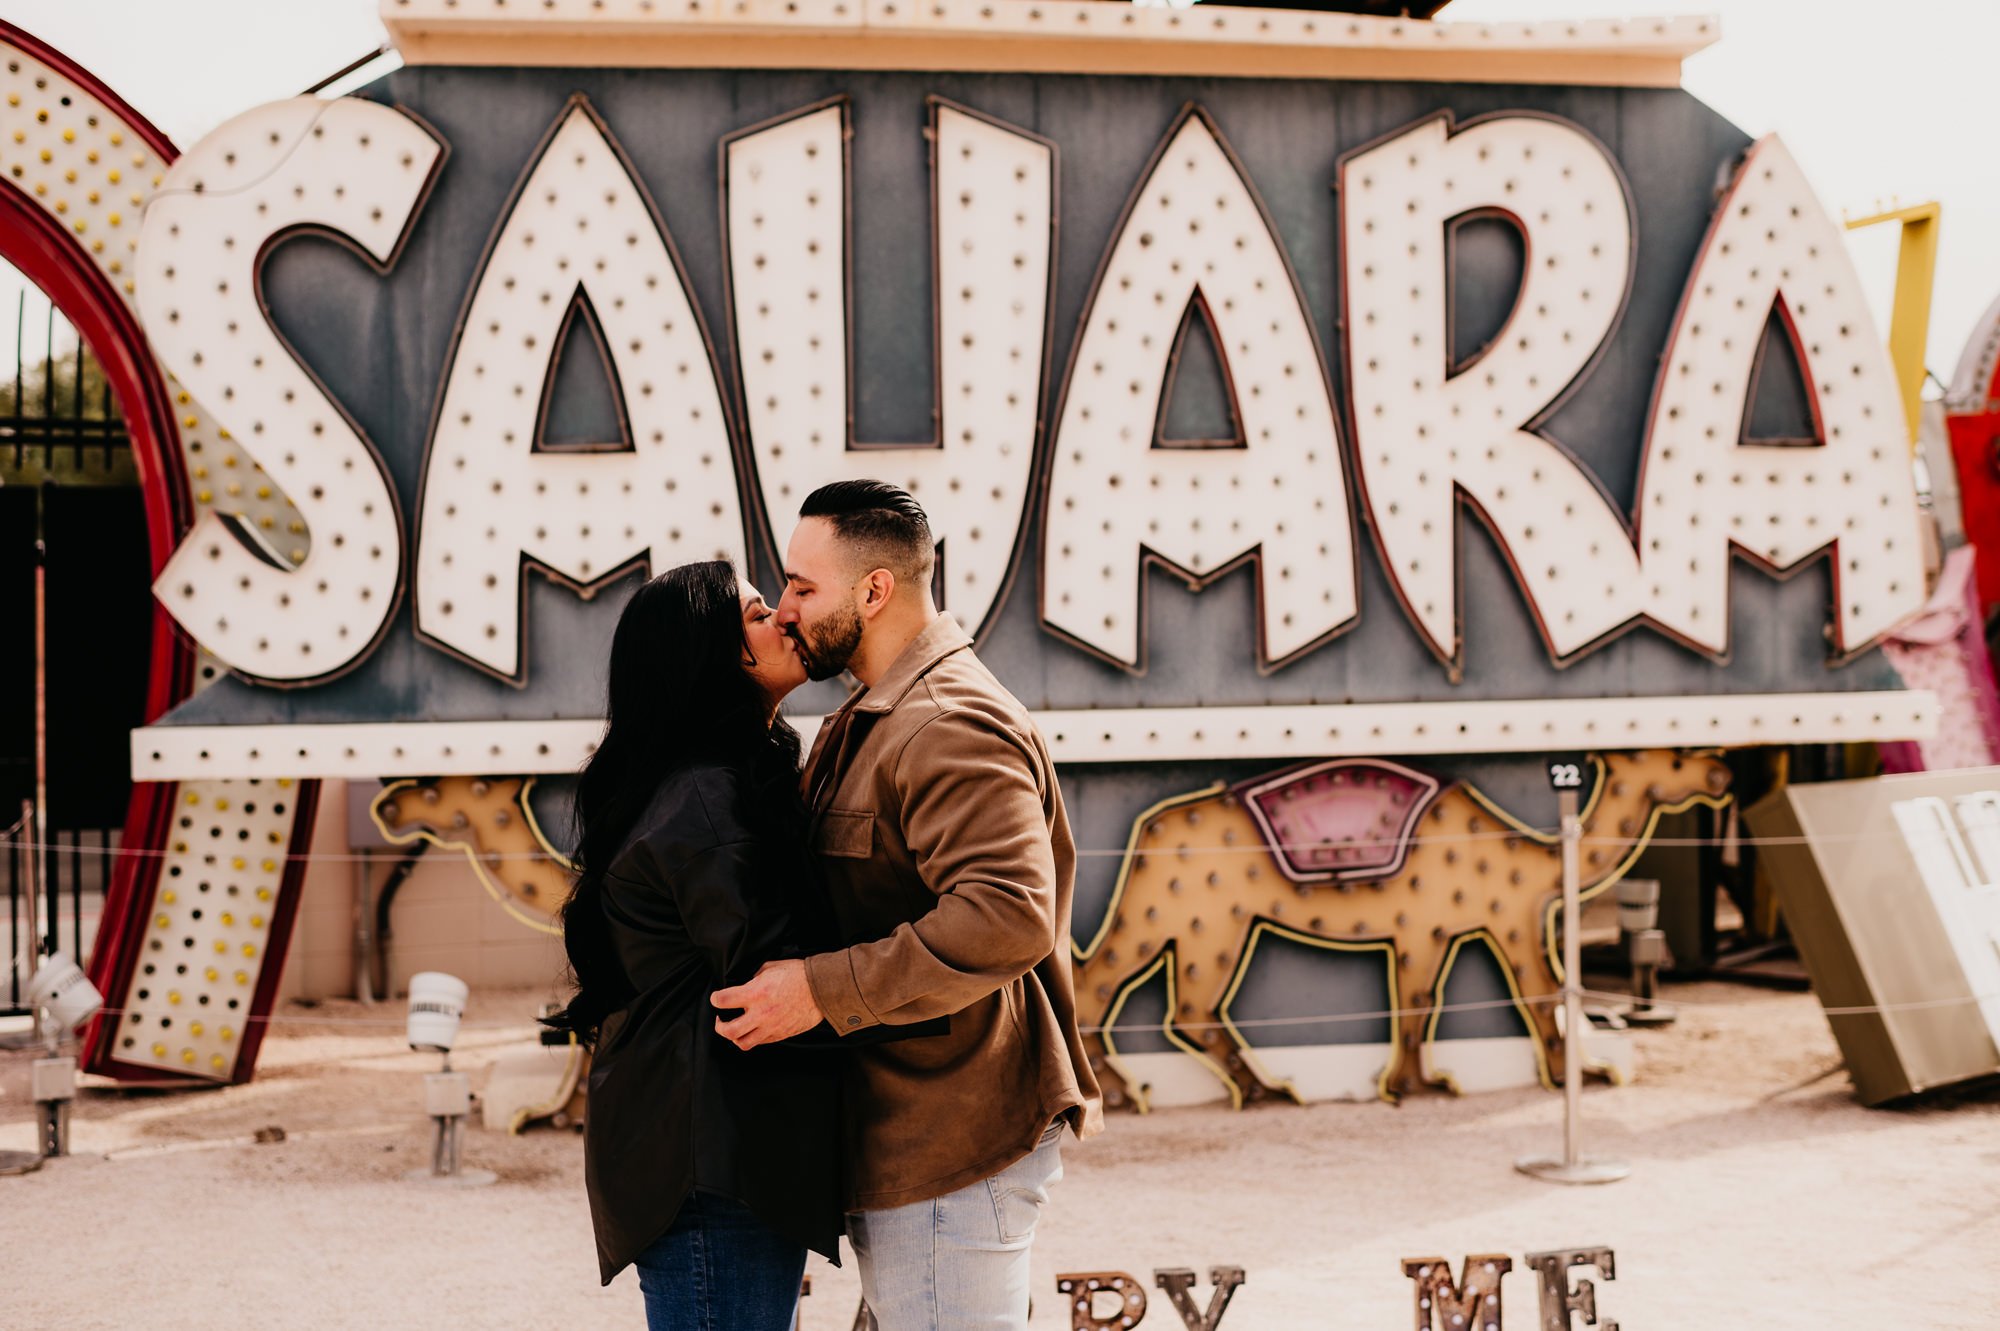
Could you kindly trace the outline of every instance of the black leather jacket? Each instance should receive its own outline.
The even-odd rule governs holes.
[[[714,1033],[713,991],[749,979],[764,961],[832,946],[830,919],[805,847],[770,835],[746,780],[726,767],[700,766],[677,772],[664,781],[604,874],[603,904],[613,942],[637,997],[605,1022],[589,1076],[585,1172],[602,1278],[607,1283],[669,1227],[695,1187],[740,1200],[774,1230],[835,1260],[843,1220],[841,1055],[810,1048],[811,1038],[743,1053]]]

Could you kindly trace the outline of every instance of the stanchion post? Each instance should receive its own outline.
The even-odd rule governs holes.
[[[1563,1002],[1565,1017],[1564,1060],[1565,1123],[1564,1128],[1564,1165],[1573,1169],[1578,1161],[1577,1135],[1581,1104],[1583,1016],[1580,965],[1580,852],[1581,826],[1578,791],[1573,787],[1560,790],[1559,801],[1563,898],[1564,968]]]
[[[1630,1166],[1618,1161],[1585,1159],[1581,1154],[1580,1127],[1583,1051],[1587,1019],[1584,1013],[1581,962],[1580,847],[1582,828],[1579,807],[1583,762],[1561,759],[1549,763],[1550,780],[1557,793],[1559,812],[1563,902],[1564,1120],[1562,1157],[1532,1157],[1517,1161],[1516,1169],[1532,1177],[1563,1184],[1593,1184],[1613,1182],[1630,1175]]]

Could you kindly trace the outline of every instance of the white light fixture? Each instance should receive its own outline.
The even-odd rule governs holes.
[[[454,1186],[478,1186],[494,1182],[498,1175],[486,1170],[466,1170],[461,1167],[463,1133],[472,1100],[468,1075],[450,1069],[449,1054],[456,1041],[470,988],[460,978],[438,972],[419,972],[410,977],[406,1039],[413,1050],[439,1052],[443,1057],[442,1071],[424,1075],[425,1111],[434,1124],[430,1166],[407,1171],[405,1179]]]
[[[59,1034],[74,1030],[95,1015],[103,1006],[103,996],[82,970],[65,952],[55,951],[47,956],[31,978],[28,988],[29,1002],[41,1008],[46,1029]]]
[[[449,1054],[454,1045],[470,990],[462,979],[440,972],[419,972],[411,976],[409,983],[407,1029],[408,1043],[413,1050],[437,1052],[445,1056],[445,1069],[449,1071]]]
[[[58,950],[47,955],[30,979],[27,994],[46,1044],[46,1055],[32,1062],[31,1093],[37,1107],[38,1156],[0,1152],[0,1173],[26,1173],[36,1166],[31,1161],[68,1155],[70,1110],[76,1093],[77,1061],[73,1055],[60,1054],[61,1040],[103,1008],[103,996],[67,954]]]

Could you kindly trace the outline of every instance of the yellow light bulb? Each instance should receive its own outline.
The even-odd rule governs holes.
[[[244,858],[239,856],[232,859],[232,867],[239,871],[243,870],[246,866],[246,862]]]
[[[256,945],[245,943],[242,948],[243,955],[247,958],[254,958],[257,954]]]
[[[271,891],[267,888],[257,888],[256,893],[257,899],[261,901],[269,901],[271,898]]]
[[[177,991],[170,991],[168,995],[168,1000],[171,1005],[179,1005],[181,1001],[181,994]]]
[[[218,1072],[223,1071],[226,1067],[226,1060],[222,1055],[218,1054],[211,1057],[211,1067]]]
[[[203,1024],[199,1022],[195,1022],[190,1025],[189,1031],[191,1035],[198,1038],[203,1034],[204,1028]]]
[[[233,926],[234,922],[234,918],[233,913],[225,912],[220,915],[220,922],[225,926]]]
[[[211,966],[205,969],[204,974],[204,978],[211,982],[215,982],[219,977],[219,973],[217,969]]]
[[[216,940],[214,944],[214,949],[217,954],[223,954],[227,952],[228,948],[226,941],[222,940]]]
[[[221,1040],[225,1042],[233,1041],[234,1033],[232,1028],[226,1026],[219,1029],[218,1035]]]
[[[188,1065],[193,1065],[196,1061],[196,1053],[190,1048],[182,1050],[182,1061]]]
[[[175,892],[169,889],[162,892],[161,897],[162,902],[166,904],[174,904],[177,900],[177,896]]]
[[[240,970],[234,973],[235,982],[240,986],[247,985],[249,981],[248,973]]]
[[[170,917],[164,913],[156,915],[155,923],[156,927],[162,929],[168,928],[171,923]]]
[[[157,1058],[161,1058],[165,1057],[168,1051],[166,1046],[162,1043],[155,1043],[151,1048],[152,1054]]]

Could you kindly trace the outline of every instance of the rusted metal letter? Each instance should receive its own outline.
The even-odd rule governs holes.
[[[1237,1287],[1245,1282],[1244,1268],[1231,1266],[1218,1266],[1210,1269],[1210,1278],[1213,1289],[1208,1309],[1204,1312],[1197,1308],[1189,1292],[1196,1281],[1195,1273],[1187,1268],[1156,1269],[1154,1275],[1157,1286],[1165,1291],[1188,1331],[1216,1331]]]
[[[1581,1314],[1583,1327],[1617,1331],[1617,1322],[1598,1322],[1594,1284],[1588,1279],[1578,1279],[1573,1293],[1569,1287],[1569,1269],[1576,1267],[1596,1267],[1605,1281],[1615,1280],[1614,1252],[1605,1246],[1530,1253],[1524,1259],[1537,1276],[1539,1293],[1540,1323],[1542,1331],[1573,1331],[1572,1313]]]
[[[1503,1255],[1489,1254],[1465,1257],[1458,1282],[1454,1282],[1449,1265],[1443,1257],[1404,1260],[1403,1273],[1415,1282],[1415,1331],[1502,1331],[1501,1278],[1512,1269],[1511,1259]]]
[[[1147,1295],[1141,1281],[1125,1272],[1060,1273],[1056,1278],[1058,1291],[1070,1301],[1072,1331],[1102,1331],[1106,1328],[1131,1328],[1142,1321],[1147,1309]],[[1096,1312],[1100,1295],[1115,1295],[1119,1300],[1118,1308],[1104,1315]]]

